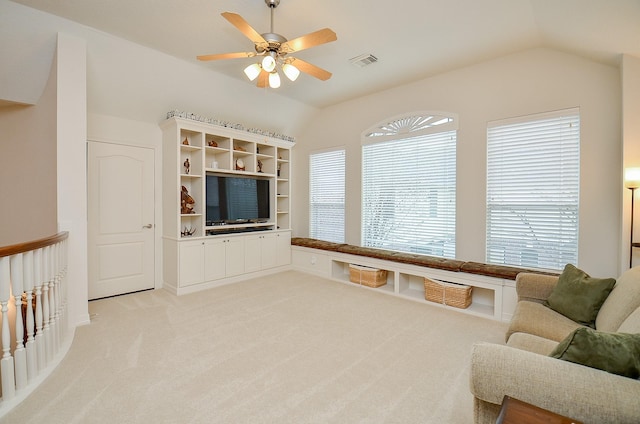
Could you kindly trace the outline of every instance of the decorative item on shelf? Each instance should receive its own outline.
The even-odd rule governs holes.
[[[260,153],[260,149],[259,146],[256,146],[256,154],[259,154]]]
[[[185,226],[183,231],[181,231],[181,236],[184,237],[191,236],[196,233],[196,229],[191,227],[188,228]]]
[[[241,159],[236,159],[235,166],[235,170],[244,171],[245,171],[245,165],[243,160]]]
[[[203,117],[195,114],[177,110],[173,110],[168,112],[165,118],[169,119],[175,117],[185,119],[189,119],[210,124],[231,128],[265,136],[277,138],[288,142],[295,143],[295,139],[294,137],[255,128],[246,129],[243,125],[238,123],[236,124],[225,121],[221,121],[217,119]]]
[[[631,205],[630,228],[630,240],[629,267],[632,268],[633,258],[633,247],[640,247],[640,243],[633,243],[634,221],[634,194],[636,189],[640,187],[640,168],[626,168],[624,174],[624,183],[627,188],[631,190]]]
[[[262,161],[258,159],[257,162],[257,172],[262,173],[263,171],[263,165]]]
[[[218,143],[214,140],[211,140],[208,142],[208,146],[211,147],[218,147]]]
[[[189,158],[186,158],[186,159],[183,164],[185,169],[185,174],[189,174],[190,170],[190,165]]]
[[[280,177],[281,175],[281,166],[282,165],[278,164],[277,169],[277,177]]]
[[[185,138],[182,143],[182,145],[184,145],[188,146],[189,144],[188,138],[185,135]]]
[[[188,190],[185,186],[181,186],[181,214],[194,214],[195,200],[188,192]]]
[[[235,151],[246,152],[246,148],[245,148],[241,146],[234,146],[234,149]]]

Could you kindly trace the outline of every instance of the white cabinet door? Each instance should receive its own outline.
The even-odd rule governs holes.
[[[231,238],[225,239],[226,265],[226,276],[232,276],[239,275],[245,272],[245,245],[243,237],[233,237]]]
[[[198,241],[186,242],[180,243],[179,250],[179,286],[183,287],[204,282],[204,242],[199,240]]]
[[[276,239],[276,247],[275,251],[277,252],[276,261],[277,266],[282,266],[291,264],[291,232],[278,232]]]
[[[261,236],[261,268],[264,269],[272,268],[276,266],[277,254],[277,238],[276,234],[270,233]]]
[[[212,239],[210,240],[206,240],[204,247],[204,281],[210,281],[226,277],[226,245],[225,240],[219,239]]]
[[[251,235],[245,237],[245,272],[253,272],[261,270],[261,235]]]
[[[277,251],[276,234],[268,233],[264,233],[259,235],[251,235],[245,237],[245,272],[253,272],[265,269],[276,267]]]

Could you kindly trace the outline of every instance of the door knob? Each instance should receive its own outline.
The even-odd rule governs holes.
[[[146,224],[148,225],[144,225],[143,228],[149,228],[149,229],[153,227],[153,224]]]

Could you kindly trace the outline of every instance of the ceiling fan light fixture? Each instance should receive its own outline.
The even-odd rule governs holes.
[[[288,63],[285,63],[282,67],[282,69],[284,73],[287,77],[292,82],[296,80],[300,74],[300,71],[295,66]]]
[[[245,68],[244,71],[245,75],[247,76],[250,81],[254,81],[257,78],[260,73],[262,69],[259,63],[253,63]]]
[[[272,72],[275,68],[276,67],[275,52],[271,51],[263,58],[262,63],[262,68],[267,72]]]
[[[301,71],[322,81],[326,81],[331,77],[331,73],[321,68],[302,60],[289,56],[294,53],[337,40],[337,35],[330,28],[324,28],[290,40],[275,32],[273,22],[275,8],[279,5],[281,0],[263,0],[270,10],[271,20],[270,31],[262,34],[257,31],[239,14],[231,12],[224,12],[220,15],[240,31],[243,35],[253,42],[255,51],[250,51],[220,54],[212,54],[195,56],[200,61],[212,61],[224,59],[249,58],[261,57],[256,62],[244,68],[244,72],[248,79],[252,81],[257,80],[257,87],[262,88],[269,86],[273,88],[279,88],[282,79],[278,73],[281,69],[290,81],[296,81]]]
[[[281,83],[280,77],[277,71],[274,71],[269,73],[269,86],[274,89],[280,87]]]

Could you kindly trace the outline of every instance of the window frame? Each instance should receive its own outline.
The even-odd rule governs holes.
[[[579,248],[581,116],[579,107],[557,110],[488,122],[487,128],[486,221],[485,248],[486,263],[560,271],[567,262],[577,264]],[[520,150],[528,148],[532,153],[527,156],[517,156],[516,148]],[[491,143],[498,142],[498,138],[503,141],[501,147]],[[502,149],[502,159],[496,149]],[[547,128],[552,128],[554,132],[550,135]],[[507,156],[511,157],[507,165]]]
[[[322,240],[340,243],[344,243],[346,235],[346,150],[344,146],[331,148],[309,152],[309,159],[309,232],[310,237]],[[341,197],[341,202],[332,203],[330,216],[333,219],[325,221],[326,227],[318,227],[319,221],[313,216],[320,211],[313,205],[318,205],[323,203],[314,201],[314,175],[318,175],[313,162],[315,157],[333,154],[342,155],[342,180],[341,195],[338,195],[338,201]],[[332,174],[331,176],[326,176],[334,179],[328,187],[323,187],[326,189],[335,189],[335,180],[336,176]],[[336,210],[341,210],[342,222],[340,226],[340,221],[336,215]],[[327,237],[322,234],[328,234],[332,237]],[[320,194],[326,195],[324,192]],[[335,205],[339,205],[336,209]]]

